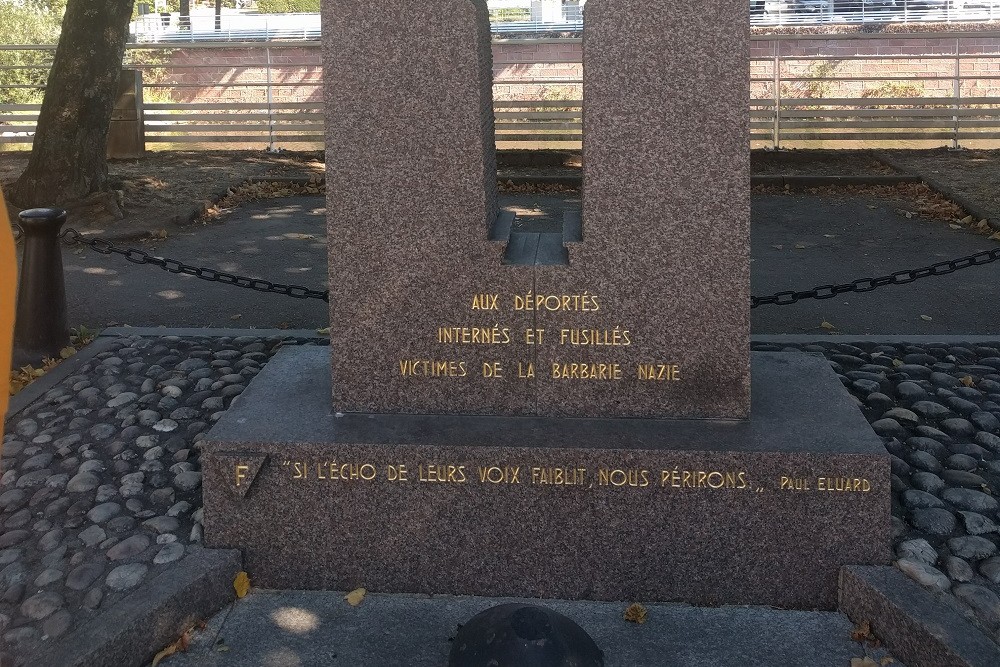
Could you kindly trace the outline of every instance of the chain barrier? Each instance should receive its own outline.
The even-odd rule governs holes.
[[[751,296],[751,308],[766,305],[790,305],[805,299],[827,299],[848,293],[865,293],[889,285],[904,285],[927,277],[947,275],[961,269],[988,264],[1000,260],[1000,247],[994,249],[955,259],[940,262],[916,269],[899,271],[875,278],[862,278],[848,283],[821,285],[805,291],[784,291],[762,297]]]
[[[99,237],[90,239],[83,237],[76,229],[68,228],[59,235],[68,246],[85,245],[97,253],[107,255],[116,254],[135,264],[155,266],[170,273],[188,275],[210,282],[217,282],[260,292],[278,294],[298,299],[318,299],[329,302],[329,290],[314,290],[303,286],[275,283],[267,280],[245,277],[204,267],[195,266],[173,259],[156,256],[140,249],[120,247],[113,243]]]
[[[195,266],[172,259],[155,256],[137,248],[123,248],[100,237],[88,239],[72,228],[68,228],[59,235],[67,245],[84,245],[96,252],[106,255],[116,254],[133,263],[152,265],[171,273],[189,275],[211,282],[217,282],[265,293],[273,293],[300,299],[318,299],[329,302],[329,290],[315,290],[297,285],[290,285],[236,275],[209,268]],[[846,283],[821,285],[805,291],[781,291],[768,296],[751,296],[751,308],[769,305],[790,305],[806,299],[829,299],[846,293],[866,293],[885,286],[908,284],[923,278],[947,275],[955,271],[975,266],[981,266],[1000,260],[1000,247],[993,249],[915,269],[897,271],[880,277],[859,279]],[[18,225],[13,225],[17,239],[24,233]]]

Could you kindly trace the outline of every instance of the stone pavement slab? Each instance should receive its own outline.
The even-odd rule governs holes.
[[[838,198],[798,194],[790,195],[755,195],[752,204],[752,293],[761,295],[787,289],[802,289],[920,266],[997,246],[995,242],[963,230],[952,230],[944,222],[902,217],[894,211],[905,204],[884,199]],[[214,284],[86,251],[67,251],[65,258],[70,323],[100,328],[106,325],[317,328],[329,326],[326,304],[318,300],[299,300]],[[758,308],[751,312],[754,334],[829,334],[821,325],[826,320],[842,334],[992,334],[1000,320],[1000,300],[995,297],[1000,278],[1000,262],[896,287],[821,301],[805,301],[791,306]],[[249,204],[233,212],[224,223],[176,233],[152,246],[156,253],[237,273],[320,288],[326,281],[324,210],[321,198],[298,197]],[[560,212],[579,203],[576,196],[508,195],[500,203],[520,210],[525,220],[541,226],[563,219]]]
[[[354,667],[443,667],[458,627],[489,606],[520,600],[471,597],[385,595],[370,593],[358,607],[350,607],[341,593],[258,590],[219,614],[196,637],[190,652],[172,657],[163,667],[215,667],[234,666],[303,667],[344,665]],[[627,603],[543,601],[545,605],[581,624],[605,653],[606,667],[848,667],[852,658],[871,656],[877,663],[886,653],[851,640],[852,624],[842,615],[830,612],[791,612],[758,607],[697,608],[684,605],[649,605],[647,621],[641,625],[622,620]]]

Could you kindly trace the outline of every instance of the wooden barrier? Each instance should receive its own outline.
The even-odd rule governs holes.
[[[4,418],[7,409],[9,396],[12,346],[17,280],[17,270],[14,240],[8,218],[6,204],[0,191],[0,439],[3,435]],[[3,448],[2,439],[0,440],[0,456]]]

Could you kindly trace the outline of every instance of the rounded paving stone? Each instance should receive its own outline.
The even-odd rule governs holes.
[[[98,562],[91,561],[80,565],[71,570],[67,576],[66,583],[66,587],[77,591],[85,589],[104,573],[104,565]]]
[[[901,542],[897,547],[897,555],[900,560],[907,560],[920,563],[927,565],[934,565],[938,560],[938,552],[924,539],[918,538]]]
[[[938,459],[928,452],[918,450],[907,453],[906,461],[916,468],[923,471],[934,473],[940,473],[943,468]]]
[[[61,636],[71,627],[73,618],[71,613],[64,609],[57,612],[43,622],[41,629],[43,636],[49,639],[54,639]]]
[[[189,470],[177,473],[174,478],[173,484],[179,491],[192,491],[198,488],[201,484],[202,472]]]
[[[910,489],[901,493],[901,500],[904,506],[910,509],[933,508],[939,508],[944,507],[944,502],[932,494],[916,489]]]
[[[153,559],[154,564],[164,564],[176,561],[183,556],[185,550],[184,545],[179,542],[166,543]]]
[[[107,536],[104,529],[97,525],[93,525],[80,532],[78,536],[85,546],[93,546],[105,540]]]
[[[1000,454],[1000,436],[999,436],[981,431],[974,436],[974,442],[979,445],[991,451],[996,454]]]
[[[993,556],[980,563],[979,568],[979,572],[987,579],[996,584],[1000,584],[1000,556]]]
[[[904,426],[911,428],[916,427],[919,423],[919,418],[917,414],[910,410],[903,408],[896,407],[885,412],[881,418],[890,418]]]
[[[139,534],[127,538],[117,544],[107,551],[107,555],[110,560],[122,560],[132,558],[139,555],[149,547],[151,542],[148,536]]]
[[[905,445],[913,450],[926,452],[940,459],[943,459],[950,455],[948,448],[941,442],[932,438],[921,436],[915,436],[905,440]]]
[[[961,509],[980,513],[989,514],[997,511],[1000,504],[995,498],[980,491],[963,488],[947,488],[941,494],[941,498]]]
[[[964,438],[973,437],[977,430],[975,426],[968,419],[954,417],[945,419],[940,422],[941,429],[947,433],[955,437]]]
[[[23,602],[20,607],[21,613],[30,619],[35,620],[41,620],[51,615],[63,606],[64,600],[61,595],[53,591],[44,591],[34,595]]]
[[[952,581],[959,582],[966,582],[970,581],[974,578],[975,573],[969,563],[962,559],[955,556],[946,556],[942,561],[948,576]]]
[[[973,423],[979,430],[991,433],[996,433],[1000,428],[1000,420],[995,416],[989,412],[981,411],[977,411],[968,416],[969,421]]]
[[[62,529],[57,528],[51,530],[43,535],[39,540],[37,544],[38,548],[42,551],[48,552],[51,551],[59,546],[64,536]]]
[[[9,530],[0,535],[0,549],[5,549],[20,544],[32,536],[32,532],[28,530]]]
[[[925,418],[932,419],[941,419],[953,413],[945,406],[930,400],[922,400],[914,403],[910,409]]]
[[[148,571],[149,567],[141,563],[132,563],[115,567],[108,575],[106,579],[107,586],[113,590],[120,591],[131,589],[140,583]]]
[[[926,508],[913,510],[910,515],[910,523],[916,528],[924,533],[939,537],[950,535],[954,530],[957,524],[956,516],[946,509],[936,508]]]
[[[963,487],[973,489],[980,489],[986,485],[986,480],[980,476],[969,472],[954,470],[944,470],[941,475],[947,484],[954,487]]]
[[[995,554],[997,550],[996,545],[988,539],[978,536],[963,536],[948,540],[947,544],[949,548],[954,555],[967,560],[980,560],[991,556]]]
[[[946,459],[945,463],[946,467],[956,470],[967,471],[974,471],[978,466],[978,460],[970,456],[963,454],[953,454]]]
[[[901,438],[906,436],[907,432],[905,428],[893,419],[888,418],[884,418],[871,423],[871,427],[879,436],[886,437],[894,437]]]
[[[122,512],[122,506],[114,502],[105,502],[96,506],[87,513],[88,519],[97,524],[105,523]]]
[[[180,523],[177,518],[165,516],[159,516],[143,521],[142,526],[147,529],[159,534],[168,533],[175,531],[179,528]]]
[[[957,512],[962,520],[967,532],[972,535],[983,535],[998,532],[998,526],[989,518],[978,513],[966,511]]]
[[[902,400],[908,402],[914,402],[926,399],[928,393],[919,385],[910,381],[905,381],[900,383],[896,387],[897,396]]]
[[[80,493],[90,491],[96,489],[100,484],[100,480],[95,474],[87,472],[82,472],[70,479],[66,486],[66,491],[70,493]]]
[[[34,580],[34,586],[41,588],[61,580],[64,575],[63,571],[53,568],[47,568],[40,573]]]
[[[940,592],[947,592],[951,587],[951,583],[949,579],[945,574],[933,567],[922,563],[905,559],[902,559],[896,562],[896,566],[909,577],[926,588]]]

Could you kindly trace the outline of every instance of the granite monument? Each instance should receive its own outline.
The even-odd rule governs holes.
[[[484,0],[386,0],[370,3],[324,0],[324,22],[331,297],[331,348],[287,348],[272,359],[209,434],[203,457],[206,543],[242,550],[250,576],[261,586],[461,594],[772,605],[795,608],[834,608],[840,565],[888,563],[889,467],[885,450],[825,361],[805,354],[749,354],[747,5],[741,0],[679,3],[669,12],[652,12],[637,0],[589,0],[585,28],[585,181],[582,215],[567,216],[561,233],[519,235],[498,204],[492,131],[490,37]]]

